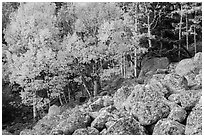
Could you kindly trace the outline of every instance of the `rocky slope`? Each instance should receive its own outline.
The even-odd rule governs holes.
[[[155,71],[144,84],[140,84],[136,83],[131,86],[123,86],[115,92],[113,96],[99,96],[94,98],[93,100],[72,109],[67,109],[61,112],[56,106],[52,106],[47,116],[42,119],[31,129],[26,129],[20,132],[21,135],[63,135],[61,134],[70,135],[196,135],[202,134],[202,59],[202,53],[198,53],[191,59],[185,59],[181,61],[172,69],[168,70],[169,74],[159,73],[162,71]]]

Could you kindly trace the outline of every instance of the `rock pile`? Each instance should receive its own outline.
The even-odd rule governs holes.
[[[41,120],[33,129],[21,131],[21,134],[32,134],[71,135],[144,135],[148,134],[159,135],[189,135],[202,134],[202,98],[201,100],[202,92],[202,68],[201,66],[202,62],[201,53],[197,53],[194,58],[183,60],[177,64],[174,71],[172,71],[168,74],[153,74],[153,76],[147,80],[145,84],[136,84],[133,86],[123,86],[114,93],[113,97],[107,95],[105,96],[99,96],[90,101],[85,104],[63,112],[59,114],[59,111],[50,111],[49,117]],[[164,64],[165,68],[166,64]]]

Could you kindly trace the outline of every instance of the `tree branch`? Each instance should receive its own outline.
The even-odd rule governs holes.
[[[159,15],[159,17],[158,17],[156,22],[154,26],[155,27],[150,28],[153,29],[157,26],[158,21],[161,16],[161,11],[163,10],[160,10]],[[151,26],[150,25],[150,27],[151,27]]]

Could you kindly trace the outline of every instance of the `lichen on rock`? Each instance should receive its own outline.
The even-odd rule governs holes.
[[[138,118],[139,122],[143,125],[150,125],[160,119],[160,118],[168,116],[169,112],[170,112],[170,108],[166,102],[164,97],[162,96],[164,95],[156,90],[152,90],[155,89],[150,86],[152,85],[137,85],[134,90],[131,94],[127,99],[125,103],[125,106],[126,110],[130,112],[134,116]]]
[[[124,117],[119,119],[114,123],[116,124],[114,124],[107,129],[106,134],[107,135],[144,135],[146,134],[145,131],[144,127],[140,125],[140,123],[133,118],[131,117]]]
[[[75,130],[73,134],[71,135],[99,135],[99,131],[96,129],[92,127],[87,127],[89,128],[82,128]]]
[[[168,120],[169,119],[180,122],[180,123],[184,121],[187,115],[187,111],[186,113],[185,109],[181,108],[183,107],[177,106],[179,107],[175,107],[173,108],[168,116]]]
[[[59,125],[57,125],[57,129],[62,130],[64,134],[71,134],[76,130],[80,128],[85,128],[90,124],[91,120],[90,115],[89,117],[88,113],[81,112],[79,109],[78,111],[76,111],[73,113],[66,119],[59,123]]]
[[[162,119],[158,121],[155,126],[153,131],[153,135],[183,135],[185,131],[185,125],[182,124],[176,121],[171,120],[167,119]]]
[[[187,118],[186,126],[185,130],[185,134],[188,135],[202,135],[202,100],[200,97],[200,100],[193,109]]]

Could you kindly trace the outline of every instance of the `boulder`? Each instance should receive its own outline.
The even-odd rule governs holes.
[[[76,108],[72,108],[74,109],[68,108],[66,108],[61,114],[61,118],[64,119],[68,119],[66,118],[70,117],[71,114],[77,110],[75,109],[79,110]]]
[[[75,132],[71,135],[99,135],[99,131],[96,129],[92,127],[87,127],[89,128],[82,128],[75,130]]]
[[[95,112],[89,112],[90,117],[93,119],[97,118],[100,113],[97,111]]]
[[[13,135],[11,133],[5,130],[2,130],[2,135]],[[23,133],[22,130],[21,132]],[[22,133],[22,135],[23,135],[23,134]]]
[[[196,85],[198,88],[199,89],[200,88],[201,90],[202,86],[202,69],[200,70],[198,75],[196,75],[195,80]]]
[[[116,118],[119,119],[120,118],[133,116],[132,115],[130,112],[126,111],[118,110],[120,111],[114,111],[113,113]],[[116,115],[117,116],[115,116],[115,115]]]
[[[200,98],[202,94],[202,89],[198,90],[188,90],[185,92],[181,93],[180,98],[181,106],[186,110],[190,110],[196,105]]]
[[[51,105],[53,106],[49,106],[51,107],[49,108],[47,116],[48,116],[48,119],[52,118],[52,117],[60,114],[60,107],[59,107],[55,105]]]
[[[107,129],[116,123],[116,120],[113,120],[106,122],[105,125]]]
[[[165,101],[164,100],[165,104],[166,104],[170,107],[170,111],[171,111],[176,107],[181,107],[180,104],[178,104],[174,102],[172,102],[166,99],[164,99]]]
[[[108,111],[108,109],[105,110],[112,114],[112,117],[113,115],[114,119],[110,119],[112,120],[107,122],[105,125],[108,125],[105,127],[107,127],[112,123],[116,121],[115,120],[126,117],[130,117],[133,115],[129,112],[124,110],[119,110],[115,109],[113,110],[112,108],[112,111]],[[111,123],[107,123],[109,122]]]
[[[188,84],[188,87],[194,87],[198,85],[202,85],[202,82],[201,84],[202,81],[200,81],[199,77],[202,77],[201,70],[202,69],[195,69],[195,70],[188,73],[184,76],[187,80]]]
[[[147,84],[150,85],[152,90],[162,94],[164,96],[168,94],[169,94],[169,90],[165,89],[167,88],[162,84],[162,80],[157,79],[159,78],[152,77],[148,82]]]
[[[175,73],[175,69],[178,64],[177,62],[175,63],[170,63],[168,67],[168,72],[171,73]]]
[[[188,83],[188,87],[192,88],[196,87],[198,90],[200,88],[201,90],[202,86],[202,69],[194,69],[196,70],[192,71],[186,75],[185,76],[186,80],[187,78]]]
[[[103,102],[103,101],[102,97],[99,97],[98,99],[89,105],[89,109],[92,111],[98,111],[102,108],[104,107]]]
[[[106,107],[114,104],[113,98],[110,96],[106,96],[108,95],[102,97],[103,102],[103,106]]]
[[[190,59],[184,59],[182,60],[178,63],[178,64],[175,69],[175,73],[181,76],[184,76],[195,69],[196,67],[195,62],[194,64],[194,60]]]
[[[178,75],[182,76],[186,76],[184,77],[186,78],[188,82],[188,86],[190,87],[198,85],[197,84],[197,80],[196,82],[195,77],[199,74],[202,69],[202,53],[198,52],[200,53],[195,54],[194,58],[181,60],[176,67],[175,71]]]
[[[169,114],[170,110],[170,107],[166,103],[165,99],[161,93],[156,90],[152,90],[151,85],[136,85],[134,89],[124,104],[125,104],[125,109],[138,119],[141,125],[150,125],[154,123],[160,119],[160,118],[165,117]]]
[[[202,135],[202,100],[200,97],[200,100],[193,109],[190,113],[188,117],[187,118],[186,126],[185,130],[185,134],[188,135]]]
[[[129,95],[124,103],[125,110],[130,111],[136,102],[141,101],[139,100],[146,101],[143,99],[149,100],[148,99],[148,98],[146,99],[145,96],[142,95],[145,94],[145,85],[143,84],[144,85],[138,84],[140,85],[136,85],[130,95]],[[150,97],[149,99],[154,99]],[[121,103],[120,104],[121,106]]]
[[[30,129],[25,129],[21,131],[20,134],[21,135],[40,135],[38,134],[32,130]],[[3,132],[2,135],[4,135]]]
[[[91,112],[91,111],[89,107],[89,105],[85,104],[77,106],[80,111],[88,113]]]
[[[38,126],[38,129],[36,125],[32,130],[31,133],[34,133],[36,135],[46,135],[50,134],[51,130],[52,130],[51,125],[43,124],[42,124]]]
[[[165,76],[165,74],[154,74],[152,77],[152,79],[158,80],[158,81],[162,82]]]
[[[59,125],[57,125],[57,129],[60,130],[64,131],[63,132],[63,134],[68,135],[72,134],[74,131],[80,128],[86,128],[89,124],[90,126],[91,121],[91,117],[86,113],[79,110],[77,110],[71,114],[68,118],[59,123]]]
[[[202,65],[202,52],[197,52],[199,53],[196,53],[193,59],[196,64],[197,62],[197,66],[198,64],[199,66]]]
[[[173,120],[173,121],[177,121],[181,123],[182,122],[184,121],[187,115],[187,111],[186,113],[185,109],[181,108],[183,107],[177,106],[179,107],[174,107],[171,111],[167,118]]]
[[[135,105],[134,106],[131,111],[131,112],[133,115],[133,116],[137,117],[138,120],[140,124],[146,126],[146,125],[150,125],[154,123],[160,119],[169,115],[170,109],[170,107],[166,104],[164,102],[158,101],[154,101],[156,102],[149,102],[143,103],[145,102],[139,102]]]
[[[155,73],[157,70],[158,69],[167,69],[168,65],[169,65],[169,61],[167,57],[163,57],[161,58],[155,58],[147,59],[142,61],[142,66],[140,74],[139,73],[139,78],[143,77],[148,73],[151,75]]]
[[[105,128],[105,123],[109,121],[114,119],[114,116],[110,113],[106,111],[105,111],[101,113],[100,113],[98,117],[97,116],[91,124],[91,127],[93,127],[99,130],[100,131]]]
[[[100,135],[106,135],[107,129],[103,129],[100,133]]]
[[[176,121],[175,121],[168,119],[162,119],[158,121],[155,126],[153,131],[153,135],[183,135],[185,131],[185,126],[182,124]]]
[[[119,110],[120,109],[124,109],[124,106],[122,105],[127,98],[130,94],[133,89],[133,87],[123,86],[121,88],[116,91],[113,98],[114,102],[114,106]]]
[[[112,106],[105,107],[101,109],[100,108],[99,114],[102,113],[106,112],[111,113],[112,113],[112,112],[117,110],[115,106],[111,105]]]
[[[180,94],[171,94],[168,98],[168,100],[177,104],[180,104]]]
[[[115,104],[113,102],[113,98],[111,96],[105,95],[107,96],[99,96],[94,98],[95,101],[94,101],[87,106],[89,106],[89,110],[93,112],[98,111],[102,108],[105,107]]]
[[[169,74],[168,69],[157,69],[155,73],[158,74],[168,74],[168,72]]]
[[[32,129],[33,133],[37,135],[46,135],[50,134],[50,133],[54,127],[56,127],[62,119],[59,118],[61,117],[56,116],[51,118],[44,117],[38,121],[34,127]]]
[[[118,119],[113,125],[109,127],[105,133],[107,135],[144,135],[146,134],[145,131],[144,127],[140,125],[140,123],[133,118],[131,117],[125,117]]]
[[[51,130],[50,135],[63,135],[63,131],[61,130],[55,129],[55,128]]]
[[[170,73],[172,74],[167,74],[164,79],[163,81],[163,85],[167,88],[170,93],[173,94],[182,92],[182,91],[187,89],[188,84],[187,83],[187,79],[186,81],[185,77],[179,75],[174,73]]]

